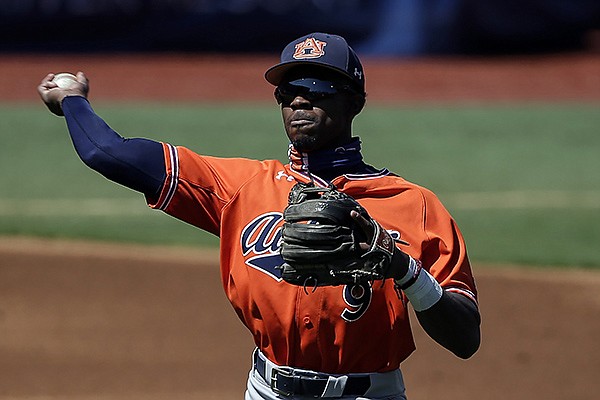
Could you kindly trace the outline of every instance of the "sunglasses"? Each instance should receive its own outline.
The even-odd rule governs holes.
[[[350,85],[311,78],[303,78],[280,84],[275,90],[274,95],[278,104],[290,104],[298,95],[311,102],[332,97],[342,92],[349,93],[357,93]]]

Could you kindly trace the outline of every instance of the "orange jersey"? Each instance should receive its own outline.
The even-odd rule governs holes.
[[[296,182],[309,182],[309,177],[276,160],[262,161],[238,158],[222,158],[199,155],[185,148],[164,144],[167,178],[157,201],[152,201],[150,206],[219,236],[221,277],[225,293],[240,319],[252,334],[256,345],[270,360],[280,365],[329,373],[354,373],[383,372],[395,369],[415,350],[404,296],[399,298],[391,279],[364,285],[319,287],[314,292],[282,281],[279,267],[283,262],[279,253],[284,209],[287,204],[289,191]],[[433,193],[385,170],[372,174],[339,176],[332,181],[337,189],[352,196],[394,237],[406,241],[409,245],[400,245],[401,250],[421,261],[423,265],[438,281],[444,289],[458,291],[476,301],[476,290],[463,238],[453,219]]]

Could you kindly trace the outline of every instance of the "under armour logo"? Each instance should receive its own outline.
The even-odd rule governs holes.
[[[291,182],[292,181],[295,179],[293,177],[288,175],[282,170],[281,170],[279,171],[278,171],[276,176],[274,177],[278,180],[280,180],[285,177],[287,181]]]
[[[354,73],[354,75],[358,77],[360,79],[362,79],[363,72],[358,70],[358,68],[355,68]]]

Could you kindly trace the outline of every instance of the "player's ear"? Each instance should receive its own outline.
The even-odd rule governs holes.
[[[366,100],[366,94],[360,94],[356,93],[351,96],[350,101],[350,109],[351,113],[355,116],[359,114],[362,110],[364,107]]]

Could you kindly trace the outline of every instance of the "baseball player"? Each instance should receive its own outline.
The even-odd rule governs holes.
[[[387,170],[371,166],[362,159],[360,139],[352,134],[352,122],[365,106],[365,75],[361,62],[344,38],[333,34],[313,33],[291,41],[282,51],[280,63],[266,70],[265,79],[275,86],[275,99],[279,105],[289,143],[289,162],[203,156],[188,148],[141,138],[124,139],[95,114],[87,99],[88,81],[81,71],[70,88],[59,87],[53,82],[54,74],[46,75],[37,90],[52,113],[64,115],[75,149],[84,163],[109,179],[145,194],[148,205],[220,237],[221,284],[234,310],[254,338],[255,346],[245,396],[246,400],[330,398],[355,399],[407,399],[400,365],[415,349],[407,309],[411,303],[422,326],[431,338],[460,358],[470,358],[480,346],[480,322],[476,289],[463,238],[454,220],[433,193]],[[345,237],[352,233],[348,228],[309,223],[292,229],[289,206],[298,185],[313,191],[330,190],[358,202],[361,212],[343,210],[363,232],[352,251],[327,245],[336,241],[338,231]],[[359,271],[344,275],[347,283],[326,280],[344,274],[331,268],[318,279],[297,283],[283,272],[298,278],[302,266],[322,268],[324,253],[337,252],[330,260],[349,252],[358,254],[357,263],[375,253],[377,261],[369,264],[377,273],[362,279]],[[319,221],[318,210],[308,219]],[[210,137],[211,132],[201,132],[199,137]],[[329,206],[322,200],[321,211]]]

